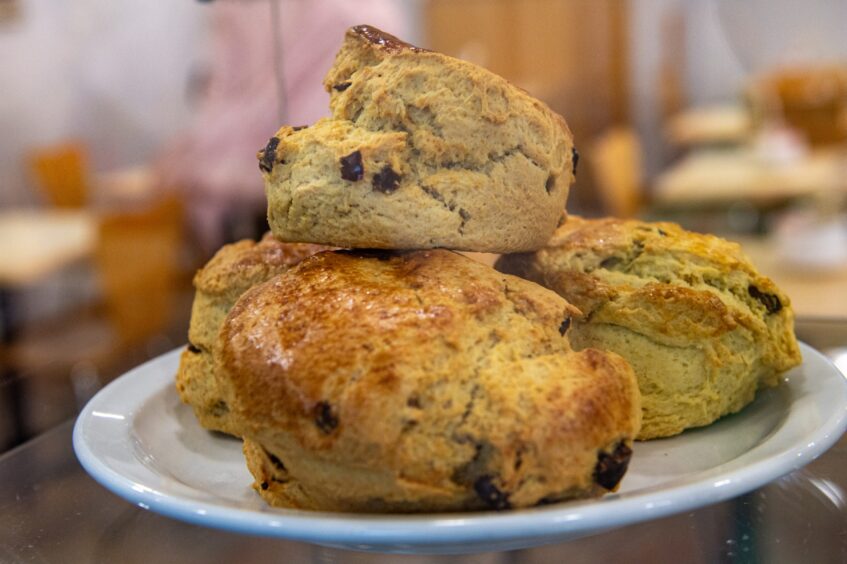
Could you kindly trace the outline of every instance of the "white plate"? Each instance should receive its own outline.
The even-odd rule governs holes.
[[[81,413],[74,428],[74,449],[84,468],[103,486],[141,507],[185,521],[239,532],[285,538],[344,548],[400,552],[460,552],[514,549],[575,538],[607,529],[688,510],[740,495],[808,463],[835,443],[847,426],[847,380],[826,358],[806,345],[802,345],[804,364],[786,374],[784,385],[764,392],[742,412],[710,426],[668,439],[635,444],[632,463],[619,492],[596,500],[569,502],[526,510],[459,514],[393,515],[334,514],[269,508],[250,487],[252,479],[243,462],[239,441],[201,429],[189,408],[179,402],[173,382],[180,351],[173,351],[127,373],[97,394]]]

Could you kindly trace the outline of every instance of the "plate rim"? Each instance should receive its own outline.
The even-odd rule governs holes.
[[[713,475],[716,467],[698,472],[703,475],[689,482],[668,487],[654,486],[623,494],[609,494],[601,498],[505,512],[440,513],[436,514],[347,514],[264,507],[261,511],[187,499],[159,491],[148,485],[135,482],[120,473],[97,455],[85,439],[86,426],[95,425],[93,413],[106,398],[150,370],[152,364],[172,361],[185,347],[180,347],[136,367],[108,384],[89,401],[77,417],[73,432],[73,448],[80,463],[90,476],[108,490],[131,503],[160,514],[194,524],[248,534],[368,550],[400,550],[484,542],[492,543],[545,538],[549,542],[663,517],[727,500],[752,490],[806,465],[829,449],[847,429],[847,401],[841,401],[841,408],[829,414],[817,429],[799,444],[792,444],[779,452],[765,457],[726,475]],[[841,379],[841,399],[847,399],[847,379],[829,359],[805,343],[800,343],[804,367],[812,359],[830,370],[829,378]],[[139,406],[163,388],[158,379],[146,396],[134,398],[134,405]],[[126,432],[126,448],[130,449],[132,425],[118,427]],[[608,521],[610,503],[616,509],[615,519]],[[145,472],[156,475],[152,469],[145,467]],[[711,481],[712,489],[703,489]],[[785,426],[783,421],[776,433]]]

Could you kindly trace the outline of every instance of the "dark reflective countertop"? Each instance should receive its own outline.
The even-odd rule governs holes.
[[[833,448],[809,465],[748,494],[690,512],[625,527],[568,542],[519,551],[449,556],[388,555],[351,552],[294,542],[238,534],[187,524],[138,508],[104,489],[85,473],[73,453],[71,438],[73,422],[68,421],[0,457],[0,562],[265,562],[269,561],[331,563],[336,562],[419,563],[426,562],[511,563],[583,562],[788,563],[847,563],[847,436],[841,438]],[[825,353],[834,354],[840,349],[847,351],[847,320],[800,320],[797,324],[797,337]]]

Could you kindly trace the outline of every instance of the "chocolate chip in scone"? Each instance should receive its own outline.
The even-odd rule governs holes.
[[[513,467],[515,471],[519,470],[522,465],[523,461],[523,451],[521,450],[517,450],[515,454],[514,460],[513,463]]]
[[[332,433],[338,426],[338,417],[333,413],[332,408],[328,402],[322,401],[317,403],[315,410],[315,423],[322,432],[326,434]]]
[[[261,489],[263,490],[267,490],[269,487],[269,485],[267,481],[263,481],[260,485]]]
[[[210,411],[212,415],[216,417],[220,417],[230,412],[229,407],[227,403],[222,400],[218,400],[211,406]]]
[[[406,402],[407,406],[416,409],[420,409],[421,407],[420,399],[417,394],[413,394],[408,397]]]
[[[189,342],[187,348],[188,351],[194,354],[198,354],[202,352],[202,350],[191,342]]]
[[[559,327],[559,332],[563,337],[568,330],[571,324],[571,318],[567,316],[562,322]]]
[[[493,478],[487,474],[478,478],[473,484],[474,490],[479,498],[489,507],[496,510],[501,510],[510,509],[511,505],[508,499],[509,495],[498,488],[493,482]]]
[[[295,132],[308,128],[308,125],[304,125],[300,126],[293,126],[292,129]]]
[[[458,212],[460,216],[463,221],[464,222],[468,221],[471,217],[471,215],[468,211],[463,208],[460,208]]]
[[[362,179],[364,175],[364,170],[361,152],[357,150],[347,155],[340,158],[340,169],[342,178],[349,181],[358,181]]]
[[[781,310],[783,306],[779,298],[773,294],[763,292],[753,285],[748,286],[749,295],[763,304],[768,312],[772,314]]]
[[[598,455],[598,459],[594,469],[593,478],[596,483],[607,490],[613,490],[623,477],[627,469],[632,453],[632,449],[623,442],[619,442],[611,454],[601,451]]]
[[[572,149],[572,172],[574,176],[576,176],[578,164],[580,156],[579,153],[575,147],[573,148]]]
[[[401,179],[400,175],[393,170],[389,165],[386,165],[377,173],[373,177],[372,183],[374,190],[387,194],[394,192],[398,187]]]
[[[552,190],[555,185],[556,178],[553,174],[549,175],[545,183],[545,189],[548,194],[551,193]]]
[[[271,137],[264,149],[260,150],[259,166],[261,171],[268,173],[272,172],[276,157],[276,150],[279,144],[280,139],[276,137]]]
[[[451,480],[455,483],[465,486],[471,486],[481,477],[490,475],[490,468],[495,467],[497,463],[498,451],[492,444],[486,441],[481,441],[474,444],[475,451],[473,457],[466,462],[455,468],[451,476]],[[473,441],[472,437],[463,436],[455,437],[456,442],[462,444]]]
[[[344,82],[332,86],[333,89],[339,92],[343,92],[344,91],[351,86],[351,82]]]
[[[401,426],[401,431],[405,433],[409,432],[409,431],[418,426],[419,422],[413,419],[403,419]]]
[[[265,451],[271,463],[275,466],[277,470],[285,472],[286,468],[281,460],[273,454],[267,451]]]
[[[660,228],[657,228],[657,232],[660,236],[665,237],[669,236],[668,235],[667,232],[666,232]]]

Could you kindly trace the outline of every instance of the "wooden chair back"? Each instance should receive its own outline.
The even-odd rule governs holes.
[[[176,197],[167,197],[143,210],[111,213],[101,218],[95,261],[99,273],[109,317],[121,341],[125,344],[137,344],[163,330],[169,321],[173,306],[174,291],[178,280],[179,261],[183,243],[183,206]]]
[[[26,159],[30,174],[34,182],[52,206],[66,208],[78,208],[84,206],[88,198],[88,163],[87,152],[83,143],[75,141],[70,141],[60,144],[38,148],[30,151]]]
[[[783,69],[754,79],[745,91],[758,126],[769,121],[780,121],[802,133],[811,146],[822,146],[844,143],[847,139],[847,66],[824,66],[818,67]]]
[[[643,178],[642,149],[639,139],[631,128],[617,127],[607,131],[596,140],[590,150],[588,158],[591,169],[600,193],[600,199],[606,213],[618,217],[633,217],[639,210],[643,201]]]

